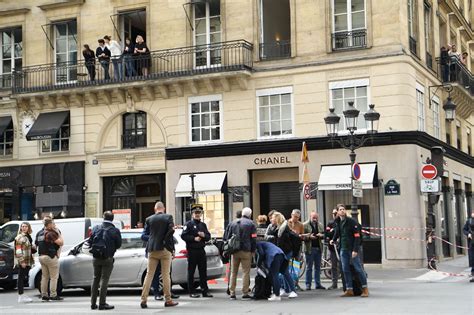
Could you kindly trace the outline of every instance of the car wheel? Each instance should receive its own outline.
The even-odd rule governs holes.
[[[182,284],[179,284],[181,287],[183,289],[187,291],[188,291],[188,284],[186,283]],[[200,282],[194,282],[193,285],[194,289],[196,289],[200,286],[199,283]]]
[[[12,282],[5,283],[1,285],[2,288],[7,291],[14,290],[17,284],[17,282],[15,281],[10,281]]]

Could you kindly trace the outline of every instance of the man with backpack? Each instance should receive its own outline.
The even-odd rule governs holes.
[[[473,241],[474,233],[474,211],[472,211],[471,216],[466,222],[463,228],[463,233],[466,235],[468,243],[468,247],[469,265],[471,268],[471,277],[470,282],[474,284],[474,239]]]
[[[114,255],[117,249],[121,247],[122,242],[121,233],[113,224],[114,216],[110,210],[103,213],[103,223],[94,227],[91,236],[86,242],[90,248],[90,252],[93,256],[93,265],[94,273],[93,282],[91,286],[91,309],[108,310],[114,309],[115,307],[106,303],[106,298],[109,279],[113,269],[114,259]],[[100,282],[100,290],[99,305],[96,305],[99,286]]]

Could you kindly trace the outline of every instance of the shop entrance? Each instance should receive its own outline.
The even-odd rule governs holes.
[[[292,209],[300,209],[300,201],[299,182],[279,182],[277,183],[260,183],[260,213],[267,215],[270,210],[274,209],[282,213],[287,219],[290,218]]]
[[[12,220],[13,216],[12,209],[12,192],[3,192],[1,193],[0,194],[0,225]]]

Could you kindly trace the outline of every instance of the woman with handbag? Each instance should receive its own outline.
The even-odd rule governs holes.
[[[34,264],[33,255],[36,251],[36,246],[33,244],[31,235],[32,231],[31,225],[27,222],[22,222],[19,233],[15,239],[15,254],[14,256],[15,264],[18,268],[18,295],[19,293],[18,302],[21,303],[27,303],[32,302],[32,299],[24,294],[24,290],[25,282],[27,282],[29,271],[32,265]]]

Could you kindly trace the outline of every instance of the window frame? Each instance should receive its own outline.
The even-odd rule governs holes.
[[[58,137],[56,138],[41,140],[38,141],[39,145],[39,149],[40,155],[58,154],[62,154],[66,153],[70,151],[71,126],[71,120],[69,116],[68,118],[63,125],[62,124],[58,133]],[[52,141],[59,141],[59,150],[53,151],[52,148]],[[69,128],[68,135],[68,137],[62,137],[62,129],[66,127]],[[66,150],[62,150],[62,142],[63,140],[67,140],[68,145],[67,143],[68,149]],[[49,151],[43,151],[43,143],[47,143],[45,142],[49,142]]]
[[[17,26],[9,28],[0,29],[0,75],[6,75],[10,74],[11,75],[16,68],[15,65],[15,61],[19,59],[21,60],[22,68],[23,66],[23,30],[22,26]],[[10,58],[3,59],[3,48],[5,45],[3,41],[3,33],[8,33],[11,39],[10,44],[11,48],[11,53]],[[4,72],[3,63],[8,59],[10,59],[10,63],[11,71],[9,72]],[[22,46],[21,52],[21,56],[17,58],[16,53],[15,45],[17,44]],[[17,43],[15,33],[18,29],[22,35],[21,34],[22,41]]]
[[[188,135],[190,144],[212,144],[219,143],[224,141],[224,132],[223,128],[224,114],[224,108],[222,96],[221,94],[217,94],[213,95],[210,95],[191,97],[188,98],[188,108],[189,112],[188,119],[188,124],[189,128]],[[202,140],[202,131],[200,134],[200,141],[193,141],[192,135],[193,129],[202,129],[201,122],[199,127],[193,127],[192,120],[193,116],[192,109],[192,104],[195,103],[211,102],[215,101],[219,102],[219,125],[211,126],[211,116],[209,124],[210,136],[211,139],[212,128],[219,128],[219,139],[213,140]],[[201,109],[199,113],[200,117],[202,114]],[[213,111],[209,110],[209,115]]]
[[[425,103],[425,90],[424,86],[417,82],[416,87],[416,92],[415,99],[417,111],[417,130],[419,131],[426,132],[426,124]],[[419,97],[421,93],[421,98],[419,98]],[[418,102],[421,100],[423,102]]]
[[[54,77],[54,81],[57,85],[74,83],[77,82],[77,73],[76,75],[76,79],[71,80],[70,70],[76,68],[79,57],[79,53],[80,53],[77,39],[78,35],[78,26],[77,19],[68,19],[66,20],[54,22],[51,24],[54,49],[53,56],[53,62],[55,66]],[[58,25],[66,25],[66,51],[60,54],[66,54],[67,59],[65,63],[66,65],[66,81],[58,81],[58,68],[60,69],[65,66],[58,67],[58,60],[57,58],[58,54],[57,39]],[[76,27],[76,33],[72,35],[75,39],[76,45],[76,59],[74,60],[69,59],[71,51],[72,53],[75,50],[69,50],[69,36],[70,23],[75,23]],[[60,66],[63,63],[59,63]]]
[[[148,130],[148,114],[144,111],[140,111],[132,113],[126,113],[122,114],[122,134],[121,149],[130,149],[145,148],[148,146],[147,142],[148,136],[147,138]],[[144,133],[139,136],[144,136],[144,146],[125,146],[124,136],[133,136],[136,140],[138,137],[138,131],[140,130]],[[127,115],[131,116],[133,115],[134,124],[135,128],[127,129],[126,127],[125,120]],[[144,115],[144,127],[140,128],[137,127],[137,115]],[[127,134],[127,130],[128,131],[136,134]],[[134,143],[137,144],[137,141]]]
[[[431,103],[433,110],[433,136],[438,139],[442,138],[441,137],[441,127],[440,108],[440,99],[436,96],[434,96],[431,101]]]
[[[198,18],[198,20],[205,20],[206,26],[206,31],[205,33],[206,41],[204,45],[208,46],[214,44],[218,43],[223,42],[222,19],[221,4],[220,0],[219,0],[219,15],[210,16],[210,2],[208,1],[205,2],[206,12],[204,18]],[[193,61],[195,69],[205,68],[218,67],[222,65],[222,52],[220,52],[220,62],[213,64],[211,61],[211,51],[218,51],[222,48],[217,47],[214,49],[206,49],[206,65],[197,65],[196,61],[197,57],[197,51],[194,52],[194,57]],[[194,4],[192,8],[193,8],[193,16],[192,23],[193,30],[192,34],[193,42],[193,46],[197,46],[196,39],[196,4]],[[211,32],[211,18],[215,18],[219,17],[220,24],[220,28],[219,32]],[[220,41],[215,43],[211,43],[211,34],[220,34]]]
[[[270,139],[289,138],[295,136],[295,128],[294,99],[293,86],[287,86],[285,87],[270,88],[264,89],[256,90],[256,100],[257,130],[257,139]],[[263,136],[261,135],[260,118],[260,97],[264,96],[281,95],[284,94],[290,94],[291,121],[291,134],[286,134]],[[280,127],[282,122],[281,111],[281,102],[280,105]],[[271,125],[271,120],[269,122]]]
[[[13,122],[12,120],[5,130],[1,136],[0,134],[0,145],[3,146],[3,149],[0,149],[0,157],[10,157],[13,155],[14,145],[14,137],[15,139],[14,133]],[[11,153],[7,154],[6,153],[6,149],[7,145],[11,145]],[[11,141],[6,141],[10,138],[7,137],[7,132],[11,132]]]
[[[339,32],[343,32],[352,33],[353,31],[366,30],[367,30],[367,0],[363,0],[364,2],[364,27],[362,28],[358,28],[354,29],[352,23],[352,14],[354,13],[352,10],[352,0],[347,0],[346,9],[345,15],[347,16],[347,30],[341,31],[343,30],[337,31],[336,30],[336,23],[335,2],[338,0],[331,0],[332,8],[331,6],[332,32],[333,35]],[[349,48],[352,48],[354,46],[350,45],[349,44]],[[344,14],[338,14],[338,16],[342,16]],[[362,12],[360,11],[355,11],[355,13]],[[352,42],[352,37],[351,40]]]

